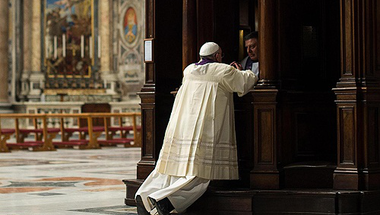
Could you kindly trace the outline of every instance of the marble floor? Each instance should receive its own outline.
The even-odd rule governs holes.
[[[128,215],[137,214],[135,207],[126,206],[124,203],[125,193],[125,186],[121,179],[132,179],[136,178],[136,164],[140,159],[140,148],[103,147],[102,149],[85,150],[71,149],[58,149],[57,151],[39,152],[34,152],[25,150],[13,151],[10,153],[0,153],[0,215],[99,215],[103,214],[116,215]]]

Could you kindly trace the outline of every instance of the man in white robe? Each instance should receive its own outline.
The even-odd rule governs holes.
[[[257,76],[250,70],[241,71],[232,66],[222,63],[222,49],[215,42],[207,42],[201,48],[199,53],[202,60],[197,63],[191,64],[185,68],[182,84],[177,93],[165,134],[163,145],[155,169],[147,178],[136,193],[136,200],[139,214],[169,214],[174,209],[178,212],[182,212],[199,198],[206,190],[210,180],[234,180],[239,179],[234,119],[233,92],[237,92],[239,96],[245,96],[257,81]]]

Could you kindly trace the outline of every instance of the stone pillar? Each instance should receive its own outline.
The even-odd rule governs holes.
[[[3,112],[2,109],[9,109],[10,105],[8,93],[8,86],[9,88],[8,82],[8,78],[9,66],[8,61],[9,63],[8,57],[9,23],[9,10],[8,1],[0,1],[0,69],[1,67],[0,74],[0,112]]]
[[[111,62],[112,54],[112,43],[110,38],[111,36],[111,18],[110,1],[100,1],[98,6],[99,10],[99,38],[101,41],[101,45],[100,49],[101,53],[100,58],[100,73],[103,80],[105,84],[106,91],[108,95],[112,95],[114,101],[116,101],[121,97],[118,93],[116,88],[118,79],[116,73],[112,72]]]
[[[280,173],[277,167],[277,150],[279,129],[278,116],[279,111],[277,105],[278,94],[277,65],[277,29],[276,24],[277,4],[277,0],[260,0],[259,3],[260,20],[259,25],[259,45],[260,67],[260,79],[258,84],[252,92],[253,97],[254,115],[254,130],[253,134],[254,144],[253,150],[254,160],[254,167],[251,173],[250,186],[255,189],[280,189]]]
[[[23,30],[22,28],[23,34],[23,58],[22,56],[23,62],[23,68],[21,76],[21,89],[20,96],[19,96],[21,101],[26,101],[29,93],[29,77],[32,70],[31,64],[32,36],[31,38],[32,26],[32,15],[33,17],[32,8],[32,1],[24,1],[23,4],[23,21],[22,19],[23,26]]]
[[[41,70],[41,43],[43,40],[41,36],[41,1],[32,1],[31,8],[32,6],[32,18],[31,27],[32,25],[31,34],[31,41],[29,41],[31,50],[31,72],[29,78],[29,89],[28,96],[29,101],[40,101],[42,90],[44,86],[45,77]]]

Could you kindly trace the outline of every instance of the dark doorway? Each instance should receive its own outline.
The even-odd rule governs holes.
[[[109,113],[111,110],[111,106],[107,103],[91,103],[87,104],[84,104],[82,107],[82,113]],[[93,118],[93,126],[104,126],[104,122],[103,118]],[[80,126],[83,127],[87,126],[87,120],[85,119],[81,119],[80,122]]]

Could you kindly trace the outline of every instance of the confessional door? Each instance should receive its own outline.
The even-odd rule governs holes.
[[[340,23],[339,0],[285,0],[279,2],[279,29],[278,76],[280,80],[279,107],[280,112],[278,154],[279,167],[283,172],[283,187],[288,188],[333,188],[333,172],[336,166],[337,154],[337,119],[336,115],[335,96],[332,90],[340,75]]]

